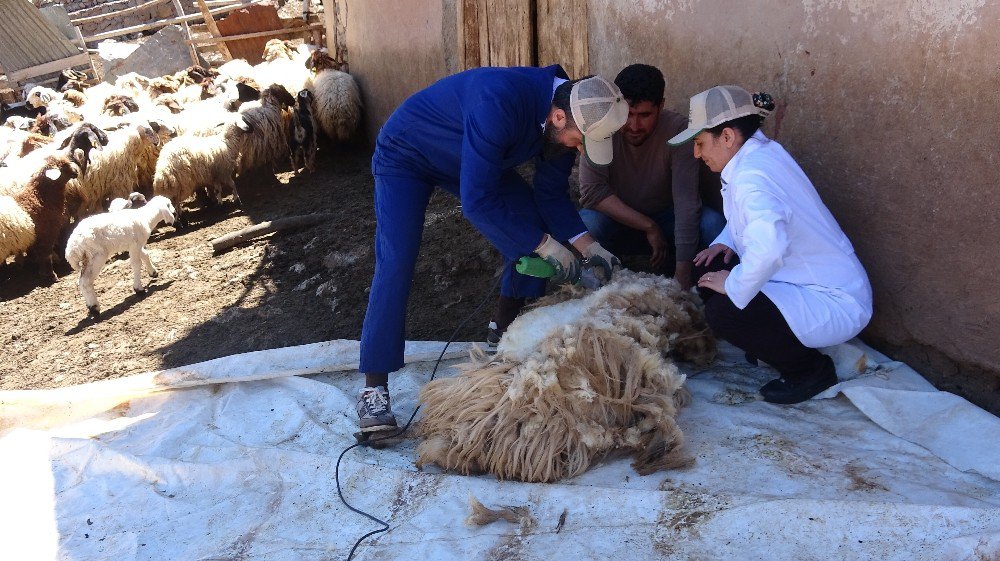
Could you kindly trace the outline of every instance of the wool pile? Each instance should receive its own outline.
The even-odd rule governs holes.
[[[675,280],[622,270],[609,284],[599,290],[570,289],[542,299],[535,308],[515,320],[504,335],[497,354],[489,358],[479,353],[455,377],[432,380],[420,394],[423,416],[419,427],[424,440],[418,448],[417,466],[432,464],[464,474],[490,473],[502,480],[552,482],[578,475],[606,457],[631,453],[634,467],[640,474],[680,467],[690,462],[681,449],[683,436],[675,421],[677,412],[690,398],[674,359],[704,365],[715,359],[716,345],[704,319],[701,302],[695,293],[682,290]]]

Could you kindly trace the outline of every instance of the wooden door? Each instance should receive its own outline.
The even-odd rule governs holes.
[[[536,0],[537,44],[537,65],[542,66],[560,63],[571,78],[579,78],[589,74],[588,30],[589,26],[587,0]]]
[[[460,69],[465,69],[483,66],[543,66],[561,63],[571,78],[581,77],[589,73],[587,0],[458,0],[458,48]]]
[[[530,66],[535,64],[534,29],[534,0],[459,0],[457,4],[459,28],[458,37],[458,48],[460,64],[463,69],[485,66]]]

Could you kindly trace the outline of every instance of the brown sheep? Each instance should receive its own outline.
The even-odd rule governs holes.
[[[5,261],[8,256],[17,256],[26,251],[30,260],[38,265],[40,274],[46,282],[53,282],[56,278],[53,266],[53,253],[61,231],[65,189],[67,182],[79,175],[78,165],[65,155],[47,156],[43,165],[31,178],[23,190],[12,197],[0,196],[0,254]]]

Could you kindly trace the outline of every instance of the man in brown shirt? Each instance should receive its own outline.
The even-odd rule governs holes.
[[[665,83],[662,73],[652,65],[634,64],[623,69],[614,81],[630,105],[628,122],[613,138],[614,159],[608,167],[599,167],[582,158],[580,164],[581,216],[589,231],[602,245],[618,255],[650,254],[653,268],[666,269],[668,255],[674,253],[676,261],[674,276],[685,289],[693,286],[692,261],[698,249],[713,241],[725,226],[725,218],[718,212],[702,204],[699,192],[699,179],[702,163],[696,159],[690,147],[669,147],[665,141],[687,128],[687,117],[663,107]]]

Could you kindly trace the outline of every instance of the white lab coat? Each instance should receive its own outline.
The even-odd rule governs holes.
[[[733,249],[741,260],[726,280],[725,289],[734,304],[742,310],[760,291],[773,301],[799,340],[808,347],[817,348],[839,344],[857,335],[868,323],[872,314],[872,292],[865,270],[857,258],[852,245],[820,198],[809,179],[782,146],[758,131],[740,149],[722,171],[724,212],[728,224],[713,243],[722,243]]]

